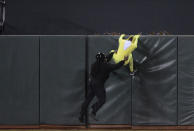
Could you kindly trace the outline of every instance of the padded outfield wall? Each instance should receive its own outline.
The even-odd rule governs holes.
[[[138,47],[133,53],[134,59],[138,64],[147,55],[146,61],[139,66],[139,71],[133,78],[128,74],[128,68],[124,67],[111,73],[110,77],[105,85],[107,94],[106,102],[97,114],[98,121],[93,121],[89,115],[86,123],[80,123],[78,120],[81,105],[87,93],[87,78],[90,68],[91,63],[95,61],[95,54],[99,51],[106,53],[113,49],[117,49],[118,45],[118,36],[93,36],[84,35],[82,36],[0,36],[0,126],[9,125],[53,125],[76,126],[109,125],[150,126],[190,126],[194,125],[194,72],[193,74],[194,66],[194,36],[141,36],[139,40]],[[88,112],[92,111],[89,108]]]

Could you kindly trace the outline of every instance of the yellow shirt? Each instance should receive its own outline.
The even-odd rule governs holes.
[[[126,61],[125,61],[124,65],[130,64],[130,71],[133,72],[133,60],[132,53],[137,47],[138,40],[140,36],[141,35],[135,35],[132,40],[131,42],[129,39],[131,36],[127,39],[124,39],[124,36],[126,35],[122,34],[119,39],[119,44],[118,48],[117,53],[114,53],[113,58],[114,62],[117,63],[124,59],[124,57],[128,56],[128,60]],[[111,53],[113,51],[112,49]]]

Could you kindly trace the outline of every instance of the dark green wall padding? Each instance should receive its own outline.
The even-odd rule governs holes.
[[[78,118],[79,112],[86,93],[86,77],[90,69],[90,65],[94,62],[96,53],[100,51],[106,53],[113,49],[117,49],[118,45],[118,36],[92,36],[84,35],[82,36],[0,36],[0,125],[37,125],[41,124],[52,125],[82,125],[99,124],[108,125],[112,124],[125,125],[194,125],[194,72],[194,36],[141,36],[140,41],[138,45],[138,49],[133,52],[134,60],[138,63],[147,56],[146,61],[139,66],[139,71],[134,77],[130,77],[127,66],[113,72],[105,85],[107,93],[106,104],[101,108],[97,114],[98,121],[93,121],[89,114],[87,123],[79,123]],[[90,107],[88,111],[90,113]]]

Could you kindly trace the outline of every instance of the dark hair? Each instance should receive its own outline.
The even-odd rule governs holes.
[[[104,62],[105,56],[103,53],[100,52],[96,54],[96,58],[97,62]]]

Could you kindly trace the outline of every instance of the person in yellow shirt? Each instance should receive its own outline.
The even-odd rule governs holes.
[[[137,48],[138,40],[140,36],[141,35],[135,35],[133,36],[131,35],[126,39],[123,38],[127,35],[123,34],[122,34],[119,39],[119,44],[118,49],[117,51],[113,50],[110,51],[115,53],[113,55],[113,60],[116,64],[117,63],[122,60],[124,59],[124,57],[128,56],[128,60],[126,61],[125,61],[124,65],[125,65],[129,64],[129,68],[131,73],[135,72],[134,71],[133,63],[133,59],[132,52]]]

